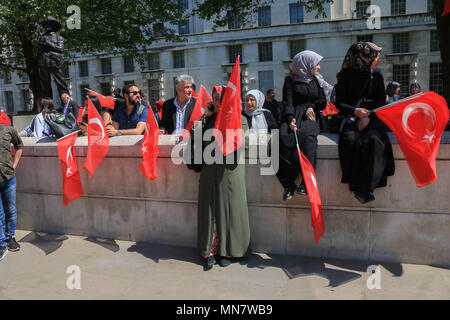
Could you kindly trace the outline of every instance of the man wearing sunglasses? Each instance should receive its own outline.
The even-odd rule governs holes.
[[[114,113],[112,119],[112,125],[107,125],[108,136],[131,135],[140,135],[144,133],[148,112],[148,103],[142,99],[142,92],[138,86],[134,84],[123,87],[123,93],[124,99],[116,98]],[[158,123],[160,119],[158,113],[152,110]]]

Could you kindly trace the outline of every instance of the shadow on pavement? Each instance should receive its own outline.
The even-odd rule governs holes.
[[[61,235],[51,234],[36,232],[31,232],[27,235],[18,241],[21,242],[28,242],[32,244],[45,252],[46,256],[54,252],[62,246],[63,242],[69,238],[65,235]]]
[[[129,252],[135,252],[140,254],[147,258],[152,259],[156,264],[161,260],[176,260],[188,262],[199,265],[203,265],[201,259],[197,249],[193,248],[185,247],[177,247],[165,245],[157,244],[152,244],[141,242],[137,242],[131,246],[126,250]]]
[[[113,252],[118,252],[120,249],[119,245],[117,244],[115,240],[111,239],[106,239],[91,237],[90,237],[83,239],[85,240],[95,244],[99,245],[104,248]]]

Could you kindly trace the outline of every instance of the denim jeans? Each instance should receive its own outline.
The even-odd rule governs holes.
[[[9,180],[6,180],[0,183],[0,192],[1,196],[0,207],[0,246],[6,246],[6,240],[14,236],[15,232],[17,218],[16,201],[16,178],[15,176]]]

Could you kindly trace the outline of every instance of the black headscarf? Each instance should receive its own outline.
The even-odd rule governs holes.
[[[393,97],[395,95],[395,91],[400,87],[400,83],[396,82],[390,82],[387,87],[386,90],[386,94],[390,96],[388,97]]]
[[[373,62],[380,53],[382,48],[373,43],[369,42],[357,42],[349,48],[345,57],[342,65],[342,69],[352,68],[360,71],[366,73],[370,73],[372,64]]]

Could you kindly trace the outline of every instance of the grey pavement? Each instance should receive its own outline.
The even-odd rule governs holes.
[[[18,230],[15,235],[22,247],[19,252],[10,252],[0,263],[0,299],[251,299],[450,299],[450,268],[443,267],[390,263],[379,263],[253,253],[246,259],[223,269],[217,265],[210,271],[204,272],[196,249],[152,244],[30,232]],[[380,289],[368,289],[367,280],[371,276],[367,271],[368,266],[376,264],[380,267]],[[67,279],[75,274],[67,274],[68,267],[75,265],[80,268],[81,289],[67,289]]]

